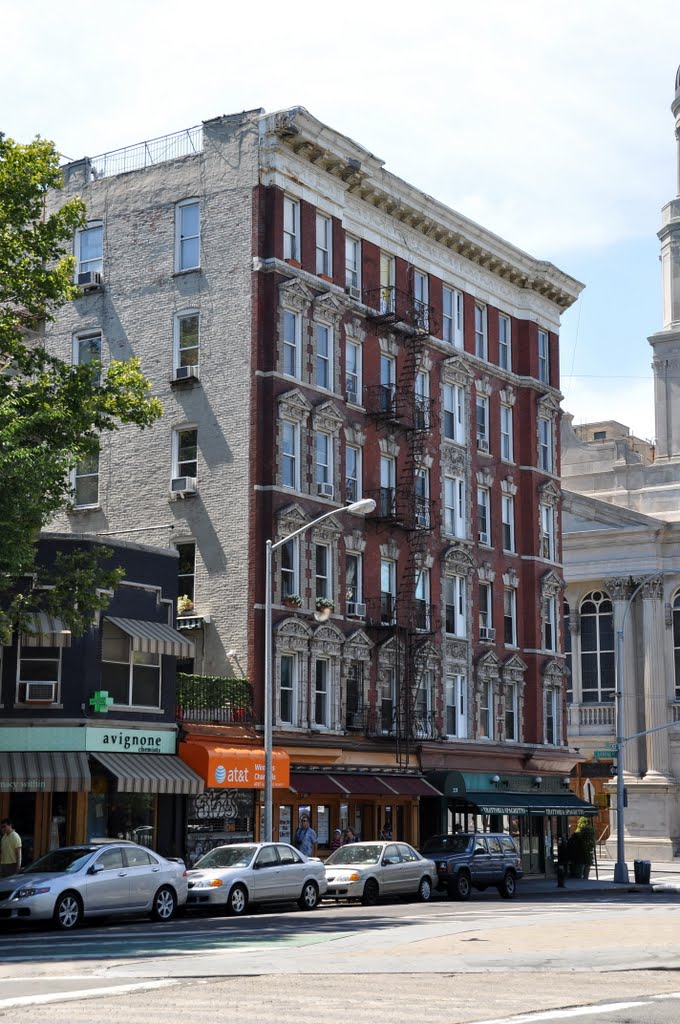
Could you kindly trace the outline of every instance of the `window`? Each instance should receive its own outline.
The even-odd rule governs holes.
[[[345,235],[345,284],[346,288],[357,289],[360,293],[361,285],[361,241],[349,235]]]
[[[446,476],[444,480],[444,529],[447,534],[461,538],[466,537],[465,518],[465,482],[463,478]]]
[[[593,436],[593,440],[599,441],[600,440],[606,440],[607,436],[606,430],[597,430],[599,431],[594,431]]]
[[[77,365],[88,365],[95,362],[101,364],[102,354],[102,337],[100,332],[87,333],[89,334],[75,335],[73,345],[73,362]],[[100,377],[99,371],[97,371],[94,382],[99,383]]]
[[[281,477],[283,486],[299,491],[299,424],[291,421],[281,420]]]
[[[395,312],[395,283],[396,279],[395,258],[381,252],[380,257],[380,313]]]
[[[582,698],[584,703],[610,703],[614,701],[615,680],[614,634],[612,604],[607,594],[598,590],[587,595],[580,606]]]
[[[466,707],[467,685],[465,676],[456,674],[446,676],[445,687],[446,691],[445,726],[447,735],[465,739],[467,735],[467,716]]]
[[[429,631],[430,627],[430,573],[429,569],[421,568],[417,575],[415,591],[415,599],[416,629],[423,631]]]
[[[314,723],[319,726],[330,727],[330,676],[328,660],[317,658],[315,662],[314,717]]]
[[[195,565],[196,545],[193,543],[179,543],[175,545],[178,555],[178,594],[180,597],[186,595],[193,603],[195,600]]]
[[[502,538],[503,550],[512,552],[515,551],[514,507],[514,496],[503,494],[501,500]]]
[[[175,370],[182,367],[198,367],[199,361],[199,313],[195,310],[189,310],[176,314],[174,322],[174,366]]]
[[[542,614],[543,626],[543,649],[549,651],[556,651],[556,598],[553,596],[547,596],[543,598],[543,610]]]
[[[107,690],[115,705],[157,708],[160,706],[161,677],[160,654],[132,650],[132,639],[114,624],[105,619],[102,626],[102,665],[101,688]]]
[[[549,337],[547,332],[540,330],[538,332],[538,380],[545,383],[550,383],[549,360]]]
[[[517,685],[513,683],[507,683],[505,687],[505,739],[508,741],[516,741],[519,739],[518,728],[518,700]]]
[[[301,320],[299,315],[287,310],[283,310],[283,342],[282,365],[283,373],[297,379],[301,378]]]
[[[444,384],[443,389],[443,415],[444,437],[460,444],[465,444],[465,394],[463,388],[456,385]]]
[[[46,685],[40,688],[31,686],[31,690],[50,697],[52,703],[59,703],[60,695],[61,648],[49,646],[32,646],[33,642],[37,637],[31,639],[30,645],[20,637],[18,654],[17,677],[17,690],[16,699],[18,703],[24,703],[29,695],[27,691],[28,684],[37,683]]]
[[[429,374],[423,371],[418,371],[415,380],[415,411],[414,424],[417,430],[426,430],[430,428],[430,405]]]
[[[345,350],[346,356],[346,400],[359,406],[362,402],[362,349],[361,345],[354,342],[347,341]]]
[[[198,199],[189,199],[176,205],[176,247],[175,268],[177,272],[200,268],[200,208]]]
[[[394,408],[396,391],[395,384],[396,375],[395,372],[395,360],[391,357],[381,354],[380,359],[380,398],[379,409],[381,412],[394,413]]]
[[[541,529],[540,548],[540,557],[553,561],[555,560],[555,536],[554,513],[552,506],[541,503],[540,508]]]
[[[487,333],[487,313],[486,308],[483,304],[475,303],[475,353],[478,358],[487,360],[488,356]]]
[[[445,622],[445,632],[452,635],[466,637],[466,581],[464,577],[458,576],[447,576],[444,580]]]
[[[452,289],[444,286],[442,290],[442,337],[445,342],[451,345],[454,343],[454,293]]]
[[[567,703],[572,703],[573,699],[573,682],[572,659],[572,644],[570,620],[570,608],[568,603],[564,600],[563,605],[563,626],[566,676],[566,691]],[[675,616],[674,618],[674,636],[675,634]],[[676,671],[676,681],[677,679],[677,669]],[[677,692],[677,682],[676,684],[676,694]]]
[[[391,518],[395,513],[395,490],[396,468],[395,458],[389,456],[381,456],[380,461],[380,489],[379,514],[384,518]]]
[[[296,718],[295,712],[298,668],[296,655],[281,655],[280,664],[280,721],[285,724],[295,724]]]
[[[173,478],[187,477],[196,479],[197,475],[197,455],[198,449],[196,428],[182,428],[174,431],[174,455]]]
[[[432,731],[433,715],[432,716],[434,690],[433,675],[432,671],[425,671],[420,678],[415,696],[414,717],[414,732],[417,737],[424,738],[433,735]]]
[[[517,629],[516,606],[516,592],[514,588],[504,588],[504,644],[515,647],[517,646]]]
[[[330,547],[325,544],[315,544],[315,578],[316,582],[315,595],[318,598],[332,598],[331,573],[331,554]]]
[[[480,544],[490,546],[491,542],[490,496],[489,488],[479,486],[477,489],[477,509],[478,539]]]
[[[396,564],[393,560],[385,559],[381,559],[381,623],[392,623],[394,619],[395,609],[396,585]]]
[[[487,582],[480,582],[478,589],[479,611],[479,619],[480,639],[494,639],[489,633],[492,629],[492,585]]]
[[[499,317],[499,367],[510,372],[512,368],[511,361],[511,321],[509,317],[501,314]]]
[[[329,326],[318,324],[315,329],[315,338],[316,350],[315,354],[316,364],[316,385],[327,390],[333,390],[333,345],[332,330]]]
[[[345,590],[347,605],[347,614],[354,614],[352,607],[363,601],[362,570],[362,559],[360,554],[352,553],[347,553],[346,558],[345,585]]]
[[[354,660],[349,664],[347,673],[346,692],[346,729],[359,728],[363,726],[364,696],[364,671],[363,662]]]
[[[552,421],[544,417],[539,417],[538,421],[539,435],[539,468],[545,472],[553,473],[553,453],[552,430]]]
[[[494,700],[493,686],[490,681],[483,681],[479,697],[479,738],[494,740],[493,704]]]
[[[426,468],[418,468],[415,474],[415,524],[418,529],[429,529],[431,524],[429,486],[429,470]]]
[[[545,744],[554,745],[558,743],[557,732],[558,710],[557,701],[558,695],[556,691],[552,689],[545,690]]]
[[[298,546],[297,537],[282,545],[280,549],[281,595],[282,599],[295,595],[299,595],[298,582],[299,575],[298,570]]]
[[[395,708],[396,704],[396,686],[395,673],[393,669],[388,669],[385,673],[380,688],[380,697],[381,729],[383,733],[394,733],[396,722]]]
[[[429,298],[428,275],[416,269],[413,273],[413,291],[414,321],[416,326],[425,330],[429,330]]]
[[[99,497],[98,491],[99,479],[99,456],[96,452],[87,456],[77,464],[72,474],[73,498],[74,508],[98,507]]]
[[[322,431],[315,431],[315,477],[318,492],[328,497],[332,497],[333,478],[332,461],[332,436]]]
[[[76,271],[77,275],[93,272],[101,273],[103,266],[103,225],[99,223],[93,223],[78,231],[75,238]]]
[[[345,497],[347,502],[355,502],[361,499],[362,495],[361,464],[361,449],[357,446],[347,445],[345,458],[346,464],[346,492]]]
[[[674,659],[675,697],[675,701],[680,701],[680,590],[675,596],[673,602],[673,637]],[[568,631],[568,619],[565,629],[565,635],[568,639],[570,645],[571,635]]]
[[[489,401],[487,397],[478,395],[476,399],[476,438],[478,451],[489,453]]]
[[[513,462],[513,412],[511,406],[501,405],[500,410],[501,452],[501,459],[507,462]]]
[[[332,274],[332,222],[330,218],[317,213],[316,222],[316,273],[330,277]]]
[[[299,203],[290,197],[284,196],[283,205],[283,254],[284,260],[291,260],[300,261],[300,210]]]

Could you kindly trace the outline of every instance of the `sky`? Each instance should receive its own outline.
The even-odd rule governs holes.
[[[197,8],[183,0],[118,0],[107,4],[81,0],[0,0],[3,57],[0,63],[0,131],[21,142],[38,135],[52,139],[68,159],[91,156],[183,129],[215,116],[260,107],[268,111],[299,105],[381,157],[389,170],[535,256],[549,260],[587,286],[578,301],[563,317],[561,348],[563,405],[577,423],[615,418],[644,438],[654,438],[651,350],[646,338],[662,327],[658,232],[661,208],[676,195],[676,145],[670,108],[680,56],[680,5],[677,0],[467,0],[368,0],[334,5],[304,0],[260,0],[252,4],[206,0]]]

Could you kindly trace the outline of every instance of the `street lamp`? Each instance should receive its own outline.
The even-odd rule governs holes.
[[[347,512],[355,514],[366,515],[372,512],[376,506],[374,499],[363,499],[338,509],[332,509],[275,543],[270,540],[266,541],[265,562],[265,583],[264,698],[264,760],[265,764],[263,832],[265,841],[272,840],[273,810],[273,708],[272,633],[272,555],[274,551],[296,537],[304,533],[326,519]]]

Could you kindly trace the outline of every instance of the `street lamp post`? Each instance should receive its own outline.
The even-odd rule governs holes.
[[[304,533],[326,519],[347,512],[366,515],[376,508],[374,499],[363,499],[349,505],[327,512],[275,543],[267,539],[265,551],[265,603],[264,674],[264,760],[265,764],[263,834],[264,841],[271,841],[273,832],[273,685],[272,650],[272,558],[273,552],[296,537]]]

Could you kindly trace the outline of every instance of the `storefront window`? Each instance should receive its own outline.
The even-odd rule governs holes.
[[[188,807],[186,844],[187,860],[189,864],[194,864],[198,858],[215,847],[235,843],[250,841],[254,840],[255,790],[221,789],[207,789],[201,794],[190,799]]]
[[[330,844],[330,822],[329,807],[320,804],[317,808],[317,825],[316,829],[319,845],[326,846]]]
[[[278,839],[282,842],[291,843],[292,839],[292,805],[281,805],[279,808],[279,820]]]
[[[88,800],[88,839],[103,838],[129,840],[156,850],[156,811],[157,795],[150,793],[120,793],[111,791],[108,779],[102,776],[92,776],[92,788]]]

